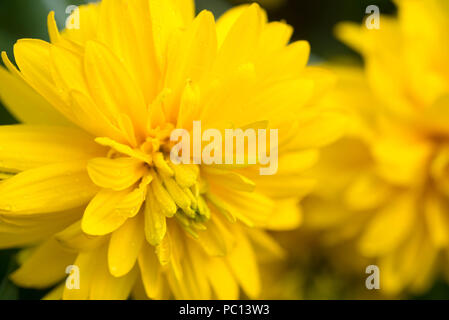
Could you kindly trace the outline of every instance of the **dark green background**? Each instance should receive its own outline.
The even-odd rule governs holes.
[[[357,55],[339,42],[333,36],[333,26],[340,21],[351,20],[361,22],[365,14],[365,8],[369,5],[378,5],[382,13],[395,14],[395,9],[391,1],[383,0],[290,0],[280,7],[269,11],[270,20],[285,20],[295,27],[294,40],[307,39],[311,44],[314,61],[333,59],[343,55],[349,55],[357,59]],[[22,38],[38,38],[48,40],[46,25],[46,18],[49,11],[54,10],[56,14],[56,19],[59,26],[63,25],[66,18],[65,8],[69,5],[78,5],[88,1],[76,0],[0,0],[0,50],[6,51],[13,60],[12,49],[16,40]],[[16,288],[8,279],[7,275],[17,267],[14,257],[16,250],[2,250],[0,254],[0,299],[36,299],[42,297],[46,292]],[[208,9],[213,11],[217,17],[234,4],[228,0],[197,0],[197,10]],[[449,299],[449,287],[439,280],[434,287],[425,295],[409,298],[434,299]],[[0,105],[0,124],[7,124],[16,123],[15,119]],[[351,297],[343,294],[340,298]],[[319,298],[329,298],[324,296]]]

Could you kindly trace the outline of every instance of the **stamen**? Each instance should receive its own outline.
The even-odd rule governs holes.
[[[167,161],[167,162],[170,167],[174,172],[175,176],[175,178],[178,184],[183,187],[190,187],[195,184],[198,178],[199,173],[198,166],[194,165],[184,164],[176,165],[171,162],[172,161]]]
[[[151,188],[154,193],[155,197],[159,203],[160,203],[165,215],[168,217],[174,217],[172,216],[176,214],[177,208],[176,204],[170,195],[167,191],[163,186],[157,174],[152,169],[151,175],[153,176],[153,180],[151,184]]]
[[[165,160],[163,154],[160,152],[158,152],[153,154],[153,160],[154,164],[158,170],[161,173],[171,177],[172,176],[175,174],[173,170],[170,167]]]
[[[189,214],[191,210],[189,210],[191,205],[191,201],[189,197],[185,194],[178,184],[175,181],[175,180],[169,177],[162,175],[163,182],[168,192],[171,196],[177,205],[187,214]]]

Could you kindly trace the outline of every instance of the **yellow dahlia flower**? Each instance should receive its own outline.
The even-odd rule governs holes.
[[[315,172],[321,179],[320,189],[316,196],[309,199],[307,206],[307,225],[327,231],[322,235],[329,241],[338,242],[355,239],[359,251],[363,256],[373,258],[380,268],[381,290],[388,294],[396,294],[404,290],[421,291],[432,283],[431,279],[442,265],[447,271],[447,252],[449,245],[449,36],[449,2],[442,0],[421,1],[417,0],[396,1],[399,8],[399,18],[380,17],[380,30],[371,30],[351,24],[342,24],[337,30],[340,37],[363,55],[365,68],[339,66],[334,69],[340,76],[338,88],[326,98],[324,104],[344,106],[353,119],[348,137],[323,151],[323,161]]]
[[[0,247],[28,247],[18,256],[22,266],[12,274],[13,281],[21,286],[39,288],[60,284],[47,298],[82,299],[126,299],[134,289],[135,297],[161,298],[239,298],[240,287],[250,299],[259,296],[260,284],[257,260],[259,253],[281,255],[281,248],[263,231],[296,228],[302,220],[294,198],[309,191],[314,182],[301,177],[301,172],[316,160],[316,148],[336,138],[342,124],[337,114],[314,106],[315,99],[333,80],[326,72],[306,66],[310,47],[305,40],[289,44],[292,28],[284,23],[276,22],[268,23],[265,12],[257,5],[238,7],[228,12],[216,23],[212,14],[205,10],[195,17],[193,0],[105,0],[100,3],[83,6],[70,19],[80,18],[78,27],[59,32],[52,13],[47,20],[51,42],[28,39],[19,40],[14,48],[16,67],[2,54],[7,70],[0,68],[0,96],[11,112],[25,124],[0,127]],[[170,161],[170,133],[177,128],[191,130],[193,120],[200,120],[205,128],[279,128],[279,159],[277,175],[259,176],[259,165],[177,165]],[[61,283],[73,267],[78,267],[79,287]]]

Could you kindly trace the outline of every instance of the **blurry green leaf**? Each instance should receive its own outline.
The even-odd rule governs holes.
[[[16,251],[14,250],[5,250],[0,252],[0,300],[14,300],[18,298],[19,292],[18,288],[8,279],[8,275],[16,268],[16,264],[13,257]]]
[[[5,277],[0,285],[0,300],[17,300],[19,296],[19,289],[8,279],[6,278]]]
[[[433,286],[426,292],[422,293],[422,294],[411,297],[411,299],[422,300],[447,300],[449,296],[449,286],[445,280],[440,278],[441,279],[437,279]]]
[[[196,0],[196,3],[197,11],[200,12],[203,10],[208,10],[214,13],[215,17],[217,18],[230,8],[233,6],[227,1],[225,0]]]

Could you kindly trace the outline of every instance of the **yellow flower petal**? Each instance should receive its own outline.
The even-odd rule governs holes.
[[[175,7],[179,10],[182,17],[185,25],[189,25],[194,19],[195,15],[195,1],[193,0],[169,0],[174,2]]]
[[[279,80],[296,79],[299,77],[303,78],[306,71],[306,66],[309,60],[310,52],[310,44],[306,41],[302,40],[300,41],[295,41],[276,53],[277,58],[273,61],[272,55],[263,55],[258,58],[257,64],[256,64],[261,77],[269,77],[272,81]],[[321,80],[318,77],[317,80]]]
[[[202,247],[208,255],[213,256],[225,256],[227,252],[231,249],[234,244],[232,232],[214,215],[206,224],[207,230],[198,232],[199,236],[197,240]],[[230,238],[232,239],[230,242]]]
[[[0,98],[9,111],[19,120],[25,123],[32,124],[69,125],[69,122],[57,111],[41,96],[22,79],[14,76],[1,67],[0,68]]]
[[[61,300],[63,295],[63,292],[65,287],[65,283],[63,283],[52,290],[41,299],[44,300],[51,300],[49,301],[56,300]]]
[[[110,118],[97,106],[90,96],[79,91],[70,91],[69,94],[71,101],[71,106],[74,111],[73,117],[73,121],[86,130],[96,136],[107,136],[114,141],[121,143],[127,143],[129,139],[126,132],[122,132],[117,124],[114,124],[114,120]]]
[[[256,257],[252,247],[245,235],[244,236],[240,230],[236,230],[236,246],[226,257],[233,274],[248,296],[253,299],[257,298],[260,292],[261,287],[258,266],[256,262]]]
[[[230,269],[222,259],[218,258],[210,258],[207,262],[207,274],[208,278],[216,296],[220,300],[234,300],[238,299],[239,295],[239,287]]]
[[[359,250],[366,256],[376,256],[384,254],[396,249],[409,233],[415,219],[416,209],[412,197],[405,195],[403,195],[374,215],[363,233],[359,242]]]
[[[165,236],[167,228],[166,223],[166,218],[164,212],[159,204],[156,199],[152,191],[148,191],[144,212],[145,220],[145,233],[147,241],[152,245],[155,246],[159,245]]]
[[[313,112],[310,114],[303,114],[298,121],[298,128],[297,133],[294,138],[284,145],[281,147],[293,151],[309,148],[321,147],[337,140],[343,135],[347,121],[345,117],[340,114],[342,113],[331,111],[324,111],[322,112]]]
[[[395,133],[390,131],[388,139],[384,136],[378,137],[372,147],[373,151],[373,155],[376,159],[377,171],[380,176],[387,181],[397,185],[410,186],[420,181],[421,177],[417,178],[417,172],[424,172],[429,156],[432,151],[431,145],[423,141],[401,137],[397,137]]]
[[[36,249],[36,251],[25,262],[20,268],[11,275],[11,279],[17,284],[24,287],[42,289],[57,283],[66,276],[65,271],[66,267],[72,263],[75,258],[75,254],[65,251],[54,239],[50,239]]]
[[[286,46],[287,46],[293,33],[293,28],[287,24],[283,22],[272,22],[267,24],[266,24],[261,34],[261,37],[259,45],[259,54],[262,58],[267,57],[267,58],[273,54],[276,54]]]
[[[223,170],[212,168],[206,167],[204,170],[204,174],[209,175],[208,179],[212,179],[218,184],[225,185],[236,190],[250,192],[254,191],[256,184],[251,180],[245,176],[236,172]]]
[[[60,245],[68,250],[77,251],[91,250],[96,248],[103,244],[106,239],[103,237],[90,236],[84,233],[81,228],[81,219],[59,232],[54,236]]]
[[[250,62],[254,55],[257,47],[265,17],[262,9],[257,4],[253,4],[245,9],[232,26],[227,34],[225,39],[219,50],[216,62],[215,71],[219,75],[225,75],[234,70],[241,65]]]
[[[266,232],[260,230],[254,229],[250,229],[252,230],[248,230],[248,235],[254,247],[255,252],[258,254],[258,258],[265,262],[275,261],[281,258],[286,258],[286,251],[276,242],[275,238]]]
[[[220,48],[221,46],[232,27],[240,16],[245,12],[249,5],[245,4],[244,5],[236,6],[228,10],[218,19],[217,24],[217,34],[219,46]]]
[[[68,162],[66,163],[56,163],[25,171],[18,174],[0,184],[0,212],[13,212],[19,214],[27,214],[62,211],[79,207],[85,204],[91,199],[98,189],[90,180],[85,169],[85,162]]]
[[[190,244],[187,246],[189,253],[186,257],[183,262],[184,275],[183,279],[183,283],[189,293],[190,298],[194,299],[205,300],[211,300],[211,288],[208,280],[205,275],[207,271],[206,266],[206,262],[208,257],[204,255],[203,251],[197,250],[199,249],[195,244]]]
[[[101,145],[110,147],[117,151],[126,155],[133,158],[138,159],[149,164],[153,163],[152,162],[152,157],[138,149],[133,149],[129,146],[128,145],[117,142],[109,138],[105,137],[100,137],[102,138],[96,138],[95,140],[97,143]]]
[[[0,168],[16,172],[39,167],[48,164],[81,160],[86,160],[95,156],[99,156],[105,153],[105,149],[95,144],[92,137],[89,136],[82,131],[71,127],[63,127],[20,125],[12,126],[0,126]],[[67,142],[70,142],[70,148],[67,148]]]
[[[299,205],[299,201],[295,199],[288,199],[286,200],[280,200],[276,201],[275,205],[275,209],[272,215],[268,220],[266,224],[266,228],[270,230],[276,230],[280,231],[285,230],[293,230],[297,228],[302,224],[303,218],[301,209]]]
[[[449,242],[449,220],[448,220],[445,212],[444,201],[443,199],[439,199],[438,195],[431,194],[426,198],[425,205],[425,209],[424,211],[427,224],[429,231],[429,236],[436,248],[445,248]]]
[[[104,248],[102,253],[97,258],[96,268],[95,269],[90,282],[90,294],[89,298],[93,300],[123,300],[127,299],[133,287],[138,274],[137,267],[133,269],[123,277],[115,277],[110,274],[108,267],[106,248]]]
[[[149,2],[149,7],[152,24],[152,28],[155,52],[158,63],[161,70],[164,70],[166,65],[167,47],[170,36],[176,29],[184,26],[184,22],[182,18],[183,15],[172,0],[167,1],[165,0],[153,0]]]
[[[131,117],[135,120],[136,130],[136,137],[142,139],[146,125],[145,119],[147,115],[145,102],[142,93],[120,61],[108,48],[101,44],[90,40],[86,45],[85,60],[84,59],[86,77],[91,94],[96,104],[105,110],[111,115],[123,113]]]
[[[256,192],[250,193],[229,189],[224,186],[219,188],[211,185],[212,193],[226,203],[228,208],[233,215],[249,226],[264,226],[273,212],[274,207],[274,203],[272,199],[260,193]]]
[[[130,188],[120,191],[115,191],[104,189],[99,192],[92,200],[87,207],[82,220],[82,230],[88,234],[93,235],[105,235],[118,229],[129,218],[137,214],[144,200],[144,195],[139,192],[135,196],[136,190]]]
[[[112,233],[108,249],[108,260],[109,270],[114,277],[120,277],[126,275],[134,266],[142,246],[144,238],[144,233],[142,227],[143,219],[143,215],[140,214],[135,217],[127,220],[121,227]]]
[[[215,28],[213,15],[207,11],[203,11],[197,16],[192,24],[185,33],[174,39],[169,44],[168,50],[167,75],[164,86],[173,90],[173,94],[168,97],[165,106],[167,115],[170,120],[176,120],[179,109],[179,100],[186,83],[186,79],[195,83],[201,81],[206,72],[210,70],[216,55],[217,48]]]
[[[123,190],[131,186],[139,180],[146,170],[144,164],[140,161],[136,159],[123,157],[114,159],[106,158],[95,158],[89,161],[87,168],[90,177],[95,184],[101,187],[118,191]]]
[[[363,174],[354,180],[345,192],[345,202],[351,210],[365,210],[376,209],[386,201],[391,194],[391,189],[375,175],[369,173],[367,174]]]
[[[51,46],[50,49],[51,62],[55,72],[54,75],[56,85],[61,89],[59,90],[67,92],[74,90],[79,91],[85,94],[88,92],[87,85],[83,70],[83,62],[82,57],[67,49],[57,46]]]
[[[104,246],[100,246],[100,247],[93,250],[89,250],[79,253],[72,265],[78,267],[79,273],[79,282],[80,286],[79,289],[69,289],[64,282],[63,300],[85,300],[90,298],[90,291],[91,285],[94,280],[94,274],[99,257],[104,251]]]
[[[51,45],[45,41],[29,39],[22,39],[17,42],[14,47],[14,55],[18,66],[23,76],[27,83],[46,99],[51,105],[63,114],[70,114],[69,109],[57,92],[57,88],[54,84],[52,72],[50,49]]]
[[[19,215],[15,213],[0,213],[0,248],[5,248],[16,247],[33,244],[44,240],[55,234],[57,232],[65,228],[81,217],[82,209],[76,207],[76,209],[60,212],[26,215]]]
[[[160,297],[162,289],[163,281],[163,273],[161,272],[161,268],[153,247],[145,243],[144,243],[138,257],[138,262],[141,273],[143,283],[145,291],[149,298],[156,299]]]

